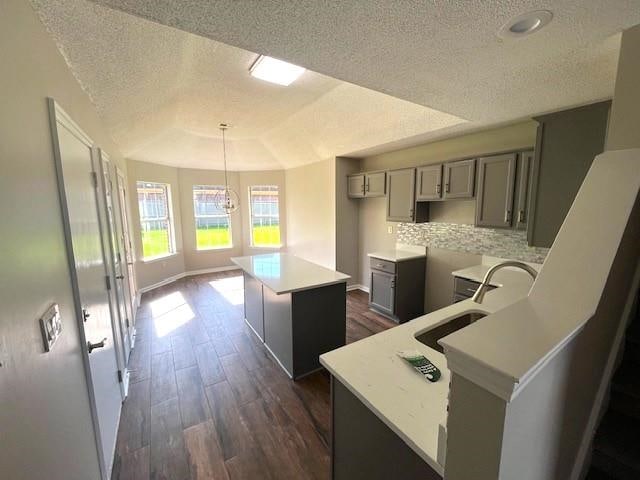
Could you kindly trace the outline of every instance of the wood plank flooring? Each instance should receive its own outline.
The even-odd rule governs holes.
[[[138,311],[136,344],[130,359],[130,391],[123,407],[118,435],[112,480],[172,480],[201,479],[243,480],[330,479],[330,406],[328,373],[321,371],[295,382],[289,379],[243,321],[243,281],[239,270],[186,278],[145,294]],[[359,291],[347,293],[347,343],[353,342],[391,327],[394,323],[368,310],[366,293]]]

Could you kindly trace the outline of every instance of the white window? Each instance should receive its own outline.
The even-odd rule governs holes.
[[[249,186],[251,245],[257,247],[281,247],[279,216],[279,191],[278,186],[266,185],[268,186]]]
[[[196,246],[198,250],[203,250],[225,248],[233,247],[230,221],[230,217],[221,209],[216,206],[215,201],[217,195],[224,193],[224,186],[200,185],[193,185],[193,197],[196,232]]]
[[[142,238],[143,256],[145,260],[169,255],[175,253],[175,246],[171,210],[170,186],[168,184],[137,181],[137,191]]]

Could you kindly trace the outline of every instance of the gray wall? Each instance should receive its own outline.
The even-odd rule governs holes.
[[[361,160],[361,171],[399,168],[438,163],[463,157],[524,148],[531,148],[535,142],[537,122],[527,121],[521,123],[451,138],[414,147],[365,158]],[[358,233],[359,283],[368,287],[370,272],[367,253],[378,250],[391,249],[395,246],[397,224],[386,221],[386,198],[373,198],[360,201]],[[445,299],[451,299],[451,271],[463,267],[481,263],[480,255],[460,253],[455,255],[442,249],[429,249],[427,263],[426,310],[429,311],[446,306]],[[456,200],[431,204],[431,220],[439,222],[474,224],[475,199],[469,200]],[[389,227],[393,229],[392,233],[387,232]]]
[[[108,153],[112,160],[126,173],[126,166],[103,126],[92,104],[68,69],[64,60],[26,0],[3,0],[0,4],[0,63],[4,66],[0,81],[2,104],[0,111],[0,217],[1,221],[0,246],[0,299],[2,306],[0,317],[0,477],[14,480],[44,478],[51,480],[88,480],[100,477],[78,333],[75,320],[56,180],[46,98],[53,97],[90,137]],[[63,333],[51,352],[44,354],[38,322],[39,316],[53,303],[59,303],[63,325]]]
[[[349,285],[357,284],[359,277],[358,248],[358,229],[360,200],[347,198],[347,183],[346,176],[360,170],[360,160],[342,157],[336,157],[335,162],[336,173],[335,177],[336,187],[336,200],[335,204],[336,216],[336,269],[351,276],[348,282]]]

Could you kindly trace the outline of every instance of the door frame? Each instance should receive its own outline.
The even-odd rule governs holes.
[[[63,232],[73,300],[74,314],[80,339],[80,348],[83,364],[93,428],[100,473],[100,477],[104,480],[108,480],[107,475],[107,468],[103,452],[95,395],[92,387],[93,383],[88,352],[86,348],[87,340],[85,335],[82,314],[82,305],[78,280],[75,264],[75,258],[72,241],[72,235],[64,181],[62,161],[60,154],[60,149],[57,123],[60,122],[88,145],[95,146],[93,140],[81,130],[63,109],[57,103],[54,99],[49,97],[47,101],[52,140],[55,171],[62,217]]]
[[[113,255],[114,246],[115,225],[110,225],[107,198],[107,191],[109,187],[106,183],[104,173],[108,174],[111,182],[109,167],[110,162],[109,157],[103,150],[96,146],[92,150],[92,167],[97,176],[97,183],[95,191],[101,239],[101,244],[105,266],[109,279],[109,286],[108,291],[112,325],[115,341],[116,358],[119,371],[119,376],[122,399],[124,400],[128,394],[129,374],[127,367],[128,363],[128,355],[126,355],[124,332],[120,309],[116,275]],[[115,223],[115,216],[112,190],[111,197],[112,219]],[[129,339],[130,351],[132,347]]]

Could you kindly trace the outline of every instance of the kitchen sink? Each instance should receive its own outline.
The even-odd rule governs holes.
[[[467,326],[481,318],[485,317],[487,314],[479,312],[470,312],[452,319],[436,327],[421,333],[415,336],[416,339],[427,346],[436,350],[441,353],[444,353],[443,348],[438,344],[438,340]]]

